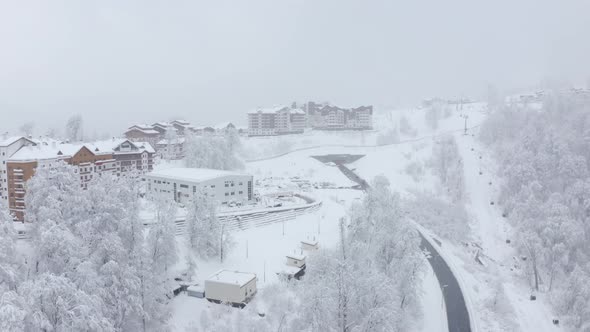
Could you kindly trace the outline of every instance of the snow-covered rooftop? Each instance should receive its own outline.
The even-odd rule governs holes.
[[[38,144],[35,146],[25,146],[18,150],[14,155],[10,157],[11,161],[46,160],[48,159],[63,158],[73,157],[81,148],[85,147],[95,155],[99,155],[115,153],[113,150],[127,140],[122,138],[115,138],[112,139],[87,143],[63,143],[51,142],[47,144]],[[150,154],[156,152],[148,142],[130,142],[141,150],[148,151]]]
[[[171,122],[173,124],[177,124],[181,125],[186,126],[190,124],[188,121],[182,119],[178,119]]]
[[[143,128],[136,125],[137,126],[133,126],[128,129],[128,132],[134,130],[140,131],[141,132],[145,134],[159,134],[159,132],[153,129],[147,128]]]
[[[148,152],[149,153],[155,153],[155,150],[153,146],[148,142],[142,142],[137,141],[133,142],[130,143],[134,144],[139,150],[144,150]]]
[[[305,255],[297,254],[291,254],[286,256],[286,257],[289,258],[296,260],[304,261],[306,258],[306,256]]]
[[[170,123],[166,122],[157,122],[152,125],[154,127],[156,127],[157,126],[166,128],[167,127],[171,125]]]
[[[211,169],[197,168],[171,168],[167,169],[159,170],[150,173],[145,176],[152,177],[157,177],[164,178],[181,181],[194,182],[199,182],[214,179],[219,177],[228,176],[251,176],[247,174],[228,171]]]
[[[302,244],[313,245],[311,246],[315,245],[318,245],[318,241],[316,240],[311,240],[307,239],[309,240],[302,240],[301,242]]]
[[[137,127],[135,128],[148,129],[153,129],[153,126],[146,124],[136,124],[130,127],[129,128],[129,129],[133,128]]]
[[[273,114],[279,112],[277,111],[287,110],[292,114],[306,114],[304,113],[306,112],[301,109],[297,108],[291,108],[287,106],[281,105],[277,105],[279,106],[274,106],[270,108],[259,108],[255,110],[249,111],[248,114],[256,114],[260,113],[267,114]]]
[[[185,138],[183,137],[179,137],[177,138],[172,140],[172,144],[183,144],[185,142]],[[157,142],[158,145],[166,145],[168,144],[168,140],[166,139],[164,139]]]
[[[7,146],[11,145],[22,138],[26,138],[22,136],[14,136],[12,137],[8,137],[4,139],[0,139],[0,146],[4,147]]]
[[[288,107],[284,105],[275,105],[275,106],[268,108],[258,108],[254,110],[248,112],[249,114],[264,113],[271,114]]]
[[[19,161],[42,160],[71,157],[82,148],[82,144],[53,144],[43,145],[39,144],[35,146],[26,146],[21,148],[13,155],[10,158],[11,161]]]
[[[249,282],[256,278],[256,274],[252,273],[224,270],[220,270],[208,278],[207,281],[211,281],[228,284],[236,284],[241,287],[245,285]]]

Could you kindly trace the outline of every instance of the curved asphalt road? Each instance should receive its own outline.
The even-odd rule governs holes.
[[[448,265],[440,255],[434,246],[420,233],[422,239],[421,244],[421,249],[428,253],[427,258],[437,277],[442,292],[446,307],[449,332],[471,332],[469,312],[468,312],[464,297],[458,282]],[[340,171],[352,181],[357,183],[359,189],[364,190],[369,188],[368,183],[351,170],[343,165],[359,159],[364,156],[354,155],[326,155],[324,156],[314,156],[312,157],[324,163],[331,162],[337,165]]]

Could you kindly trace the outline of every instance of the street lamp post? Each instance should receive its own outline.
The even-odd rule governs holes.
[[[464,135],[467,135],[467,119],[469,118],[468,115],[465,114],[461,114],[463,115],[459,115],[463,118],[464,118]]]

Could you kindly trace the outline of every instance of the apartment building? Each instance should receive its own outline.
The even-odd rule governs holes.
[[[325,103],[320,103],[308,102],[305,107],[308,119],[308,126],[314,129],[321,130],[369,130],[373,128],[373,123],[372,119],[373,113],[373,106],[362,106],[354,108],[343,108]]]
[[[163,133],[155,129],[155,127],[143,124],[137,124],[139,125],[134,125],[129,128],[125,133],[125,137],[131,141],[146,142],[150,143],[154,147],[159,140]]]
[[[5,135],[0,140],[0,206],[8,206],[8,173],[7,164],[10,157],[20,149],[25,146],[37,144],[30,139],[21,136],[9,137]]]
[[[282,106],[266,109],[258,109],[248,113],[248,136],[267,136],[289,134],[304,133],[306,122],[306,113],[300,109]]]
[[[188,121],[182,120],[175,120],[168,122],[157,122],[151,125],[137,124],[130,127],[124,134],[127,139],[133,142],[147,142],[156,149],[159,157],[170,156],[174,159],[181,159],[184,155],[184,147],[185,137],[190,134],[199,136],[206,135],[211,135],[222,134],[229,128],[236,128],[232,123],[226,123],[226,127],[216,129],[216,128],[208,126],[193,126]],[[167,138],[170,137],[167,133],[173,129],[175,138],[170,145]]]
[[[184,158],[184,151],[185,141],[186,141],[185,137],[177,137],[169,140],[167,139],[160,140],[156,145],[157,154],[160,158],[174,160],[179,160]]]
[[[79,177],[81,187],[86,188],[88,184],[96,175],[109,173],[118,176],[123,176],[133,173],[143,174],[153,170],[153,161],[155,150],[148,142],[132,142],[126,139],[115,139],[111,140],[77,144],[50,142],[41,142],[23,146],[14,153],[6,162],[7,192],[7,201],[9,210],[16,220],[24,221],[25,205],[24,199],[26,192],[26,183],[34,174],[39,167],[48,168],[56,167],[61,161],[76,167],[76,172]]]

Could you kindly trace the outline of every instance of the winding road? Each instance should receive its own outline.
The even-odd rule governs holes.
[[[450,267],[441,256],[433,244],[420,232],[421,240],[421,249],[427,253],[427,258],[438,280],[444,299],[446,310],[449,332],[471,332],[471,324],[469,312],[467,308],[464,296],[459,284]],[[312,156],[317,160],[324,163],[334,163],[345,176],[358,184],[359,189],[366,190],[369,188],[369,184],[363,179],[344,165],[363,157],[358,155],[353,155],[340,154],[336,155]],[[440,245],[438,242],[434,244]]]

